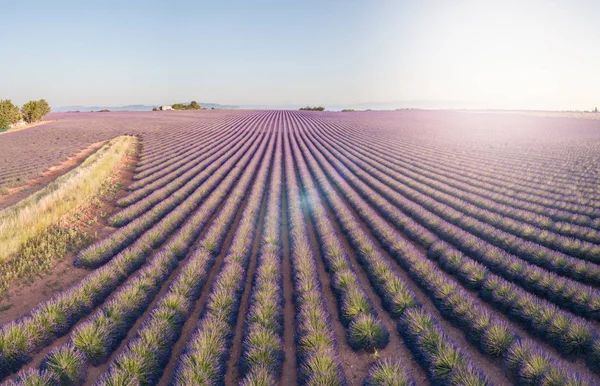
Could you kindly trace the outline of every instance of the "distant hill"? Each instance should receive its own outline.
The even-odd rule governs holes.
[[[159,105],[137,105],[115,106],[92,106],[75,105],[71,106],[52,107],[52,112],[60,112],[79,111],[84,112],[104,110],[117,111],[151,111],[153,107]],[[241,107],[232,105],[222,105],[214,103],[199,103],[202,107],[210,109],[210,108],[221,109],[237,109]]]

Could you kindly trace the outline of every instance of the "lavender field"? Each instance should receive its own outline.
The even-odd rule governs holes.
[[[210,110],[181,112],[58,113],[47,116],[54,122],[0,136],[0,188],[19,186],[90,145],[126,134],[138,136],[142,145],[132,181],[107,222],[112,232],[75,254],[72,265],[89,271],[79,283],[32,308],[15,320],[0,319],[0,381],[8,385],[428,385],[595,385],[600,384],[600,121],[556,116],[548,117],[523,114],[438,111],[352,112]]]

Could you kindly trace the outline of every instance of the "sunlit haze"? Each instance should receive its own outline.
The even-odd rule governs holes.
[[[0,31],[4,53],[0,62],[0,98],[11,98],[17,103],[44,97],[54,106],[89,105],[159,104],[193,100],[225,104],[273,106],[316,104],[330,107],[361,106],[377,108],[415,107],[434,108],[589,110],[600,105],[600,1],[381,1],[301,1],[213,2],[103,1],[16,1],[3,4]]]

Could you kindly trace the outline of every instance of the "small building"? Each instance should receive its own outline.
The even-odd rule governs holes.
[[[161,106],[160,110],[164,111],[169,110],[173,110],[172,106],[166,105],[165,106]]]

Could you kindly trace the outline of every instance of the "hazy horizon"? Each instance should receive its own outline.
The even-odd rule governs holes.
[[[3,5],[4,22],[0,31],[7,38],[4,47],[8,57],[0,63],[0,98],[10,98],[17,104],[44,97],[52,106],[91,105],[95,106],[152,105],[194,100],[227,105],[262,106],[306,105],[347,106],[411,102],[446,103],[438,108],[558,110],[590,110],[600,105],[600,53],[598,49],[600,4],[592,1],[564,2],[535,1],[479,2],[474,1],[374,2],[306,1],[294,4],[271,1],[206,3],[182,1],[173,6],[163,2],[147,1],[82,3],[73,1],[22,1]]]

